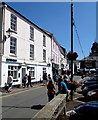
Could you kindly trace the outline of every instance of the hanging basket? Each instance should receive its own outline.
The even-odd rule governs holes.
[[[78,55],[76,52],[68,52],[67,56],[68,60],[77,60],[75,59],[79,56]]]

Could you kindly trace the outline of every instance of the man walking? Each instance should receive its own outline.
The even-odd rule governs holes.
[[[28,88],[30,84],[30,87],[32,87],[31,78],[31,74],[28,75],[28,81],[27,86]]]

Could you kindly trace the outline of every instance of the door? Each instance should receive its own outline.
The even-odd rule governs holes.
[[[22,68],[22,80],[23,78],[26,73],[26,68]]]

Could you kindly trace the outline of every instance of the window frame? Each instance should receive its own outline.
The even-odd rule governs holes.
[[[47,50],[43,49],[43,61],[46,62],[46,51]]]
[[[30,74],[32,79],[36,78],[35,77],[35,67],[30,67],[29,70],[29,74]]]
[[[17,17],[15,15],[11,13],[10,22],[10,26],[11,30],[16,31],[17,31]]]
[[[43,35],[43,46],[46,47],[46,37],[47,36]]]
[[[32,44],[30,44],[30,59],[33,60],[34,60],[34,45]]]
[[[17,39],[14,37],[10,37],[10,54],[15,55],[17,54]],[[13,40],[15,41],[12,41]]]
[[[18,66],[16,66],[8,65],[8,74],[11,73],[13,77],[13,79],[17,79],[18,77]]]
[[[30,26],[30,40],[34,41],[34,27]]]

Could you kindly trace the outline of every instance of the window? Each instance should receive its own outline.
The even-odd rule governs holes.
[[[46,47],[46,37],[47,36],[43,35],[43,46]]]
[[[35,78],[35,68],[34,67],[30,67],[29,73],[31,76],[31,77]]]
[[[34,28],[30,26],[30,40],[34,41]]]
[[[15,31],[17,30],[17,17],[15,15],[11,14],[11,22],[10,20],[11,24],[9,25],[11,25],[11,29]]]
[[[43,76],[45,72],[46,73],[47,73],[46,68],[43,68]]]
[[[17,79],[18,73],[18,67],[16,66],[8,66],[8,74],[11,73],[13,77],[13,79]]]
[[[43,61],[46,61],[46,50],[43,50]]]
[[[30,45],[30,58],[33,59],[34,59],[34,45]]]
[[[10,39],[10,52],[11,54],[15,54],[16,56],[16,38],[12,37]]]

